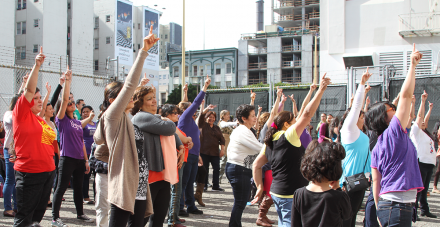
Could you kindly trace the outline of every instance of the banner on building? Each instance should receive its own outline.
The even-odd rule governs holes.
[[[156,37],[160,37],[159,24],[159,12],[149,8],[145,7],[144,6],[143,13],[144,28],[143,31],[144,31],[143,36],[145,37],[149,34],[151,25],[153,25],[153,33]],[[160,61],[159,56],[159,43],[157,43],[148,51],[149,55],[146,59],[144,64],[144,68],[145,68],[157,71],[159,70],[159,65]]]
[[[133,24],[133,16],[132,3],[128,1],[120,0],[116,0],[116,10],[115,33],[116,31],[115,38],[115,57],[119,57],[119,64],[132,65],[133,63],[133,30],[132,32]]]

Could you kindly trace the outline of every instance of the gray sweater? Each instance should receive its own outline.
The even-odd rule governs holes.
[[[170,121],[165,121],[161,119],[160,115],[155,115],[148,112],[140,111],[132,118],[132,123],[136,126],[143,132],[144,138],[143,147],[143,151],[147,160],[149,170],[159,172],[164,169],[164,162],[161,144],[160,140],[160,136],[168,136],[175,135],[176,145],[177,149],[181,145],[183,145],[176,133],[176,126],[174,122]]]

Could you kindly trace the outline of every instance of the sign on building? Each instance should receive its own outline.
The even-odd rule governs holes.
[[[116,41],[115,48],[115,57],[119,56],[119,64],[132,65],[133,63],[133,30],[132,32],[133,26],[133,16],[132,3],[128,1],[122,0],[116,0],[116,14],[115,33],[116,31],[115,38],[116,36],[115,43]]]
[[[143,36],[145,37],[149,34],[151,25],[153,25],[153,33],[156,37],[160,37],[159,24],[159,12],[149,8],[144,8],[143,13],[144,28],[143,31],[144,31]],[[158,42],[148,51],[149,55],[146,59],[144,64],[144,68],[145,68],[157,71],[159,70],[159,65],[160,61],[159,54],[159,46]]]

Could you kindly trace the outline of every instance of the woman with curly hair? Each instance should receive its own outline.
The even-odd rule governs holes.
[[[311,182],[308,186],[303,187],[295,191],[292,212],[292,227],[313,226],[321,227],[334,226],[342,226],[342,221],[351,218],[351,207],[350,200],[347,194],[340,189],[339,180],[342,175],[342,167],[341,162],[345,157],[345,151],[342,145],[335,143],[320,143],[316,140],[311,142],[307,148],[301,162],[300,170],[302,174],[307,180]]]
[[[293,113],[286,111],[280,112],[271,125],[269,130],[266,135],[265,142],[265,146],[253,164],[253,175],[258,189],[255,198],[252,203],[259,201],[263,198],[264,187],[262,181],[262,166],[268,162],[271,164],[273,179],[270,191],[271,196],[275,204],[278,215],[278,226],[291,226],[291,212],[293,199],[293,195],[296,189],[306,186],[308,182],[301,174],[299,170],[301,157],[303,156],[305,149],[301,144],[300,137],[306,127],[310,122],[318,107],[323,94],[328,84],[330,84],[330,79],[324,75],[317,93],[313,99],[307,106],[297,121],[294,117]],[[281,96],[282,90],[278,88],[277,97]]]

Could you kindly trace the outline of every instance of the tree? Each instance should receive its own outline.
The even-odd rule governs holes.
[[[168,100],[165,102],[168,104],[175,104],[177,105],[181,100],[181,91],[182,87],[180,84],[179,86],[172,90],[172,91],[168,96]],[[198,85],[189,84],[188,87],[188,101],[191,102],[195,99],[200,89]]]

